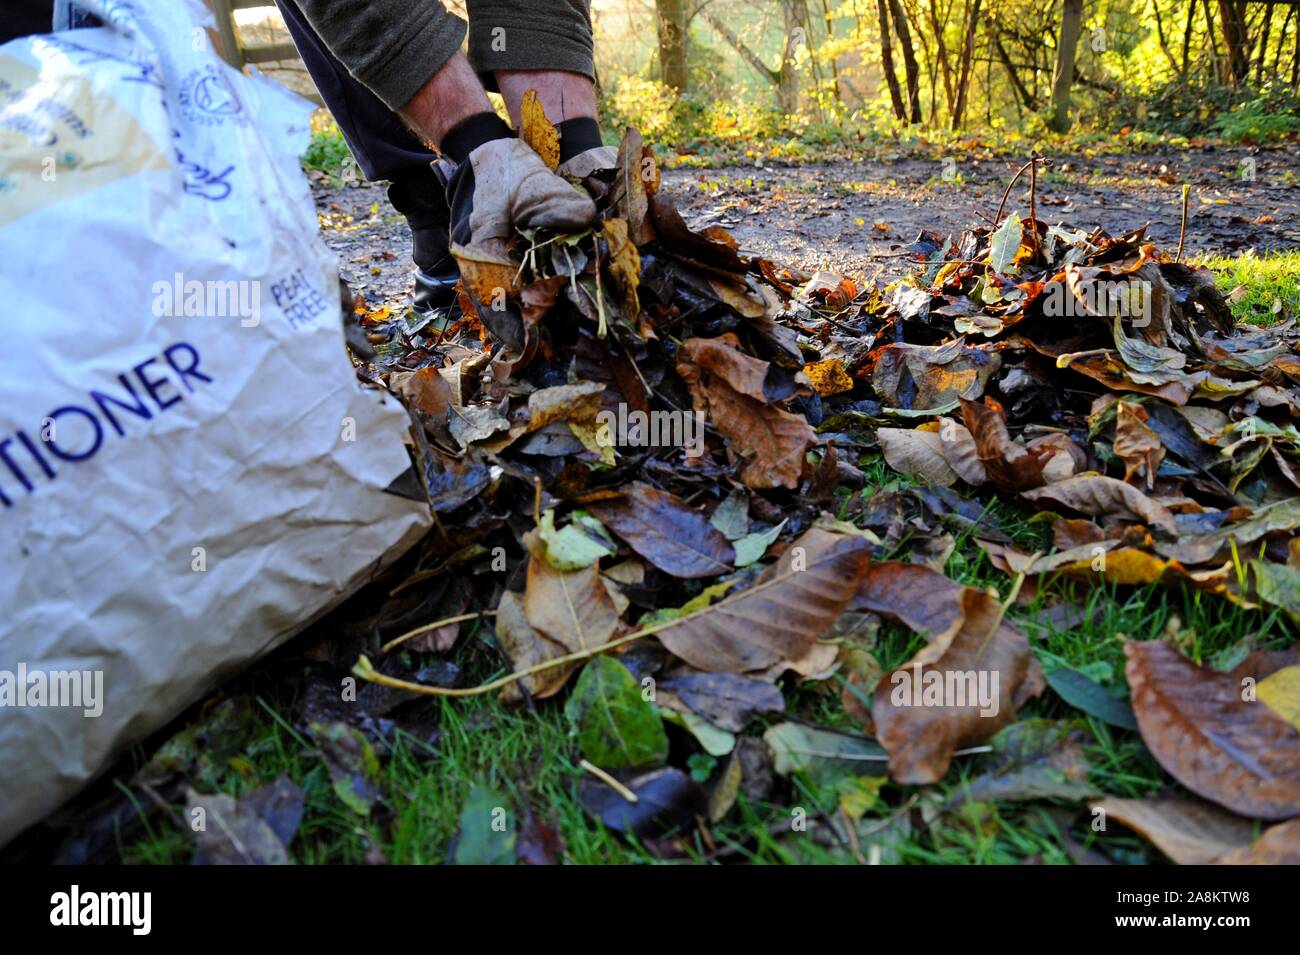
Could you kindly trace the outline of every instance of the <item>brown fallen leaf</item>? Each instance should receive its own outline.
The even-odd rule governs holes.
[[[453,395],[449,384],[436,368],[426,367],[413,372],[393,373],[389,378],[389,387],[408,403],[438,421],[445,421],[453,401]]]
[[[865,538],[834,533],[815,527],[796,540],[750,587],[731,595],[701,612],[663,629],[656,635],[671,653],[702,671],[740,673],[765,669],[807,657],[857,591],[870,560],[871,545]]]
[[[1148,799],[1103,798],[1089,803],[1094,811],[1100,810],[1107,824],[1112,817],[1150,841],[1175,863],[1185,865],[1199,865],[1212,863],[1229,854],[1250,847],[1255,825],[1249,820],[1207,803],[1192,799],[1162,796]]]
[[[965,588],[941,573],[923,565],[895,561],[872,563],[864,575],[858,591],[849,603],[847,610],[874,613],[905,626],[928,638],[953,630],[963,617],[960,598]]]
[[[941,446],[944,456],[952,470],[964,481],[973,487],[983,485],[988,479],[987,469],[979,457],[978,447],[970,430],[951,417],[940,417],[938,433],[941,439]]]
[[[1001,490],[1012,492],[1041,485],[1043,481],[1043,469],[1050,457],[1046,451],[1032,450],[1012,442],[1006,428],[1005,417],[999,408],[987,398],[981,403],[961,398],[961,411],[966,427],[973,438],[978,459],[983,465],[990,481]]]
[[[1016,718],[1016,708],[1043,689],[1045,682],[1023,632],[1003,619],[1003,608],[996,598],[987,592],[964,587],[959,598],[960,615],[953,627],[936,635],[908,663],[888,673],[876,689],[872,710],[878,740],[890,755],[890,774],[899,783],[924,784],[937,782],[947,771],[955,750],[983,743]]]
[[[764,385],[769,369],[769,363],[740,351],[740,339],[731,332],[711,339],[695,338],[684,341],[679,352],[681,357],[723,381],[736,392],[761,402],[767,402]]]
[[[661,570],[676,577],[690,579],[728,573],[735,559],[735,551],[730,541],[709,523],[707,518],[674,495],[642,483],[634,483],[619,497],[590,502],[586,508],[631,547],[636,553]]]
[[[550,639],[529,624],[521,595],[506,590],[502,595],[498,604],[494,627],[499,643],[516,671],[525,669],[565,655],[571,651],[565,645]],[[501,697],[505,702],[515,702],[522,699],[521,685],[535,700],[555,695],[580,664],[575,663],[545,670],[503,687]]]
[[[1109,516],[1141,521],[1161,528],[1172,535],[1176,533],[1173,515],[1168,509],[1133,486],[1110,477],[1085,475],[1070,478],[1052,485],[1023,491],[1022,496],[1034,502],[1050,501],[1091,516]]]
[[[1129,483],[1135,475],[1145,476],[1148,491],[1154,486],[1155,474],[1166,452],[1158,435],[1146,425],[1147,414],[1140,406],[1120,400],[1117,404],[1116,429],[1113,450],[1124,462],[1126,469],[1124,480]]]
[[[597,382],[577,382],[570,384],[541,389],[530,394],[528,400],[528,418],[526,424],[515,429],[520,433],[536,431],[556,421],[587,422],[594,420],[601,407],[601,396],[605,386]]]
[[[1068,518],[1062,518],[1052,521],[1053,541],[1054,548],[1064,550],[1086,544],[1097,543],[1105,538],[1104,531],[1092,521]]]
[[[875,433],[881,450],[889,466],[900,473],[920,477],[930,484],[947,487],[957,482],[958,474],[949,464],[944,452],[943,443],[939,432],[916,429],[880,428]]]
[[[1253,694],[1254,686],[1277,670],[1300,664],[1300,649],[1254,653],[1228,674],[1195,665],[1170,644],[1162,641],[1125,641],[1126,673],[1142,738],[1159,763],[1181,783],[1202,796],[1245,816],[1278,820],[1300,815],[1300,732]]]
[[[815,432],[803,416],[793,414],[767,401],[763,394],[760,369],[765,377],[767,364],[737,352],[726,340],[735,336],[725,335],[716,340],[695,339],[684,342],[679,354],[678,374],[690,388],[695,409],[707,416],[720,433],[729,439],[744,461],[739,476],[748,487],[759,489],[779,487],[797,488],[802,473],[805,454],[815,438]],[[690,360],[697,356],[703,365]]]
[[[550,639],[560,644],[570,653],[603,645],[611,639],[619,622],[619,614],[613,599],[601,578],[596,563],[578,571],[564,572],[555,569],[545,561],[534,558],[529,560],[524,602],[527,623]]]
[[[963,339],[959,338],[947,344],[936,346],[893,344],[882,347],[874,353],[873,386],[883,402],[890,406],[909,410],[948,409],[960,398],[974,398],[981,394],[987,381],[1001,366],[1001,358],[997,352],[965,346]]]

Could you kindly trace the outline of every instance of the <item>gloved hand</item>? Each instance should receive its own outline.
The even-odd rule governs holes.
[[[448,187],[452,216],[452,241],[459,245],[482,245],[493,240],[509,240],[518,229],[546,228],[558,232],[577,232],[591,227],[596,221],[597,211],[593,200],[557,174],[551,172],[536,152],[520,139],[508,138],[489,141],[475,149],[450,177]]]

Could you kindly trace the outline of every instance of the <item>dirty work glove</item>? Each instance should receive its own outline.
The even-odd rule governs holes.
[[[459,245],[481,245],[492,240],[507,240],[519,229],[544,228],[558,232],[582,231],[593,225],[598,214],[591,198],[548,169],[541,159],[527,144],[512,136],[492,139],[473,149],[458,165],[448,181],[448,194],[452,215],[451,239]]]

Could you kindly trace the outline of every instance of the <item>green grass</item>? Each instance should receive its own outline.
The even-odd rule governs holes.
[[[1195,263],[1215,271],[1222,291],[1229,296],[1229,304],[1238,320],[1263,325],[1273,324],[1284,319],[1300,317],[1300,251],[1291,250],[1257,255],[1252,252],[1233,256],[1203,256]]]

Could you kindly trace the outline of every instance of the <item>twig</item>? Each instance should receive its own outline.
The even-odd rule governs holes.
[[[435,687],[391,677],[378,672],[364,654],[359,657],[351,672],[357,677],[374,683],[429,696],[471,697],[488,693],[530,676],[561,666],[582,661],[626,645],[715,610],[717,605],[710,605],[673,619],[660,621],[625,636],[597,646],[583,649],[543,662],[474,687],[456,688]],[[778,576],[749,588],[745,593],[753,595],[786,580],[788,575]]]
[[[380,655],[386,654],[399,645],[418,636],[452,624],[496,615],[497,611],[493,610],[486,610],[463,614],[432,622],[407,632],[383,645],[379,651]]]
[[[1181,208],[1181,220],[1179,241],[1175,258],[1175,264],[1180,262],[1183,251],[1187,225],[1188,215],[1188,208],[1190,192],[1190,186],[1187,182],[1182,185]]]
[[[580,767],[596,777],[613,789],[628,802],[634,804],[639,801],[639,797],[615,778],[584,758],[579,763]]]
[[[1041,158],[1035,155],[1017,171],[1008,184],[1004,193],[996,214],[993,220],[992,228],[996,229],[1000,222],[1009,195],[1016,182],[1025,171],[1040,162],[1047,162]]]
[[[1031,177],[1030,190],[1030,211],[1031,257],[1036,259],[1039,251],[1038,244],[1036,209],[1036,175],[1038,154],[1034,151],[1031,155],[1031,162],[1030,173]]]

